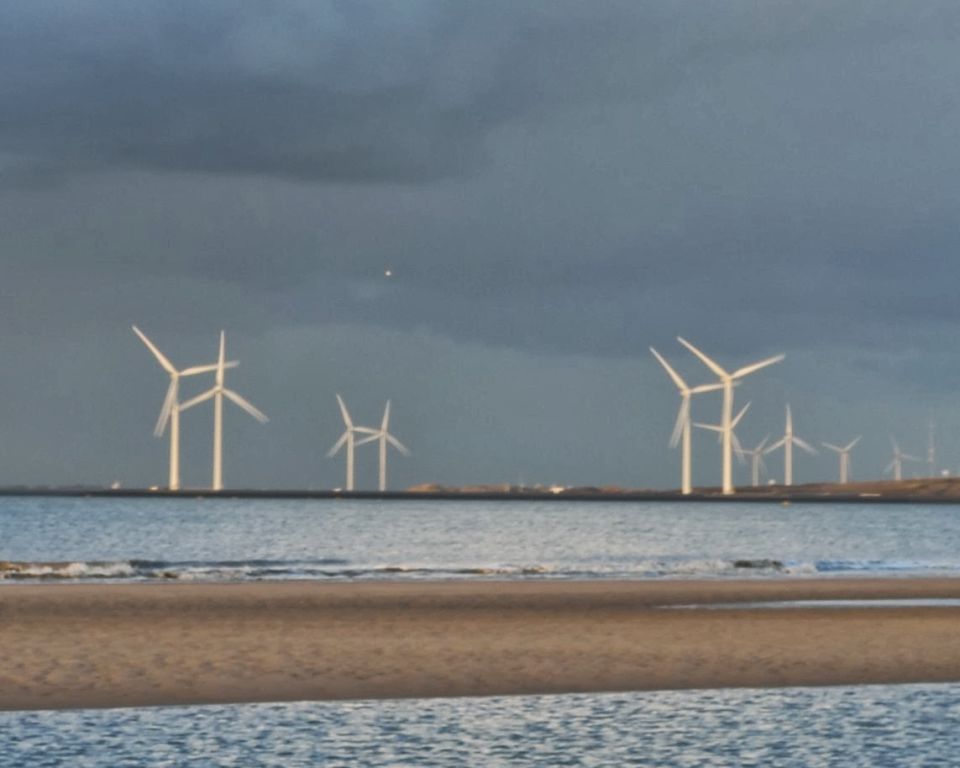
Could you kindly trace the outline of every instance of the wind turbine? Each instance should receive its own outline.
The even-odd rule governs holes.
[[[753,449],[742,449],[743,454],[751,457],[751,478],[753,487],[758,487],[760,483],[760,477],[761,471],[766,472],[765,464],[763,459],[764,449],[769,438],[769,435],[762,439]]]
[[[793,482],[793,445],[797,446],[811,455],[817,455],[817,450],[800,438],[794,435],[791,409],[788,403],[786,407],[786,422],[784,435],[776,442],[768,447],[765,452],[770,453],[782,447],[784,451],[784,486],[791,486]]]
[[[902,469],[904,461],[923,461],[919,458],[902,452],[899,447],[895,439],[891,436],[891,443],[894,453],[892,461],[888,464],[884,471],[886,473],[893,472],[893,479],[898,481],[902,480]]]
[[[355,434],[359,433],[374,436],[379,434],[376,430],[366,427],[359,427],[354,425],[343,399],[338,393],[336,396],[345,425],[345,431],[326,455],[332,458],[345,444],[346,448],[346,491],[354,491],[354,457],[356,445]],[[389,416],[389,406],[385,415]]]
[[[179,401],[179,382],[181,377],[197,375],[217,371],[217,364],[195,366],[180,370],[176,369],[169,360],[135,324],[132,329],[154,356],[171,378],[154,431],[156,437],[162,436],[169,421],[170,427],[169,475],[168,489],[175,491],[180,489],[179,454],[180,432],[179,428],[181,405]],[[231,360],[224,365],[231,368],[238,364]]]
[[[392,445],[405,456],[410,456],[410,451],[395,437],[389,433],[388,428],[391,404],[389,399],[386,404],[380,430],[375,432],[355,445],[360,445],[379,440],[379,492],[386,491],[387,479],[387,444]]]
[[[690,403],[692,395],[721,389],[723,385],[719,383],[706,385],[701,385],[691,388],[658,352],[654,348],[650,347],[652,353],[676,385],[681,396],[681,402],[674,428],[669,442],[670,448],[675,448],[682,442],[681,457],[682,455],[681,488],[682,494],[687,495],[692,492],[691,441]]]
[[[840,447],[830,443],[822,442],[823,446],[837,453],[839,457],[839,480],[840,484],[847,484],[849,480],[849,476],[850,460],[849,455],[851,450],[860,440],[862,436],[858,436],[846,446]]]
[[[212,475],[212,490],[219,491],[223,489],[222,468],[223,397],[226,397],[258,421],[264,423],[268,421],[267,416],[236,392],[225,387],[224,382],[227,365],[225,361],[225,333],[221,331],[220,336],[219,353],[214,387],[182,404],[181,409],[186,410],[212,398],[214,402],[213,468]]]
[[[928,424],[928,443],[926,461],[927,459],[929,477],[936,477],[936,460],[935,437],[935,422],[931,419]]]
[[[713,425],[696,422],[695,426],[702,429],[713,431],[718,433],[718,440],[723,440],[725,435],[729,435],[732,449],[736,454],[741,463],[744,462],[744,451],[734,431],[736,427],[749,409],[751,404],[749,401],[731,421],[729,429],[725,431],[722,425]]]
[[[780,354],[740,368],[731,373],[727,371],[682,337],[678,337],[679,341],[719,377],[723,392],[723,401],[720,427],[722,443],[722,492],[726,495],[734,493],[732,474],[733,430],[733,390],[735,381],[768,366],[782,361],[786,355]]]

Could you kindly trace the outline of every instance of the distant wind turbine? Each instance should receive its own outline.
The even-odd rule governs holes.
[[[354,491],[354,467],[356,442],[355,435],[359,433],[374,436],[378,435],[378,431],[367,427],[360,427],[354,425],[343,399],[338,393],[336,396],[345,426],[345,431],[326,455],[332,458],[342,447],[346,446],[346,491]]]
[[[928,440],[927,453],[928,475],[932,478],[936,476],[936,461],[935,438],[935,422],[931,419],[928,424]]]
[[[170,429],[169,474],[168,488],[175,491],[180,489],[179,449],[180,439],[180,412],[182,407],[179,401],[179,378],[217,371],[218,365],[213,364],[190,367],[182,370],[176,369],[169,360],[135,324],[132,329],[154,356],[171,378],[154,431],[156,437],[162,436],[169,421]],[[234,361],[229,361],[224,366],[231,368],[238,364]]]
[[[742,449],[743,453],[751,458],[751,479],[753,488],[760,486],[760,477],[761,473],[766,471],[765,464],[763,458],[765,447],[769,439],[769,435],[762,439],[753,449]]]
[[[228,366],[225,361],[225,333],[221,331],[215,383],[214,387],[182,404],[181,409],[186,410],[210,399],[214,400],[213,468],[212,475],[212,490],[219,491],[223,489],[222,468],[223,397],[226,397],[261,423],[265,423],[269,420],[266,415],[237,393],[225,387],[225,370]]]
[[[745,461],[744,457],[745,453],[734,431],[752,404],[748,402],[731,421],[729,428],[725,431],[722,425],[711,425],[698,422],[694,424],[699,428],[719,433],[718,434],[718,440],[722,440],[728,434],[732,448],[741,464]]]
[[[681,402],[677,417],[669,443],[671,448],[676,448],[682,441],[681,454],[681,493],[688,496],[692,491],[691,429],[690,411],[691,397],[696,394],[720,390],[724,386],[720,383],[690,387],[659,353],[654,348],[650,347],[652,353],[670,377],[678,389],[681,397]]]
[[[361,445],[375,441],[379,441],[379,491],[384,492],[387,486],[387,447],[388,443],[405,456],[410,456],[410,451],[396,437],[389,433],[388,428],[391,404],[389,399],[386,404],[380,430],[358,442],[357,445]]]
[[[732,474],[733,430],[733,390],[735,381],[768,366],[782,361],[786,355],[780,354],[740,368],[731,373],[722,368],[713,360],[683,338],[678,337],[679,341],[719,377],[723,392],[723,401],[720,427],[722,443],[722,492],[728,495],[734,493]]]
[[[784,485],[790,487],[793,483],[793,446],[795,445],[811,455],[817,455],[817,450],[800,438],[794,435],[791,409],[788,403],[786,407],[786,422],[784,435],[777,441],[768,447],[765,452],[770,453],[782,447],[784,451]]]
[[[839,458],[839,480],[840,484],[847,484],[849,481],[850,457],[850,452],[860,440],[862,436],[858,436],[852,441],[844,447],[840,447],[831,443],[823,442],[823,446],[837,453]]]
[[[897,481],[902,480],[902,470],[904,461],[923,461],[918,457],[903,453],[900,449],[895,439],[891,436],[891,444],[893,451],[893,458],[884,471],[886,473],[893,473],[893,479]]]

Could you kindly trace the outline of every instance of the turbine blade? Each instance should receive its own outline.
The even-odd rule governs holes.
[[[219,366],[218,364],[210,364],[208,365],[194,366],[179,372],[179,376],[190,376],[217,371]],[[236,368],[240,363],[236,361],[229,361],[224,363],[224,369]]]
[[[353,427],[353,424],[349,414],[346,406],[343,400],[339,394],[337,394],[336,397],[341,411],[342,417],[347,428],[350,429]]]
[[[382,434],[378,432],[372,435],[357,441],[355,445],[359,446],[367,444],[371,442],[377,441],[381,439]]]
[[[844,448],[844,451],[849,451],[859,442],[862,437],[862,435],[858,436],[850,443]]]
[[[762,455],[763,450],[766,444],[770,438],[770,435],[766,435],[754,449],[754,451]]]
[[[698,394],[722,390],[724,385],[721,383],[711,384],[699,385],[690,389],[689,394]]]
[[[841,453],[845,452],[846,449],[841,448],[837,446],[827,442],[822,442],[822,445],[827,448],[836,452]]]
[[[899,454],[899,447],[895,439],[892,436],[890,437],[891,445],[895,454]]]
[[[694,423],[694,426],[698,428],[712,431],[722,433],[723,430],[721,426],[705,424],[696,422],[698,423]]]
[[[756,363],[742,367],[732,374],[732,378],[741,378],[757,371],[761,369],[780,362],[785,359],[785,354],[779,354]]]
[[[223,394],[229,399],[246,412],[261,423],[267,423],[268,417],[261,411],[244,398],[232,390],[224,389]]]
[[[218,359],[216,374],[216,383],[222,388],[224,381],[225,359],[225,333],[222,329],[220,333]]]
[[[152,353],[165,370],[172,375],[178,373],[173,365],[135,324],[132,328],[136,334]]]
[[[402,454],[405,456],[409,456],[410,452],[408,448],[392,435],[387,432],[386,437],[387,441]]]
[[[380,435],[380,431],[371,428],[365,427],[352,427],[352,431],[356,433],[366,434],[373,435]]]
[[[684,426],[689,418],[689,398],[683,397],[669,442],[669,448],[676,448],[680,441]]]
[[[803,450],[812,455],[817,455],[818,453],[815,448],[805,441],[795,436],[793,438],[793,443]]]
[[[213,397],[217,393],[217,388],[214,387],[179,405],[179,409],[183,411],[193,407]]]
[[[391,401],[388,399],[386,402],[384,413],[381,426],[381,430],[386,433],[388,429],[388,424],[390,415]]]
[[[163,403],[159,416],[154,429],[154,435],[158,437],[162,436],[164,432],[172,410],[175,406],[176,380],[171,378]]]
[[[907,454],[901,454],[900,456],[901,460],[906,460],[918,462],[925,460],[923,458]]]
[[[334,445],[334,446],[329,449],[326,455],[329,458],[334,456],[346,442],[349,436],[350,432],[349,430],[346,430]]]
[[[745,406],[738,413],[731,423],[731,429],[736,427],[750,407],[752,402],[747,402]]]
[[[764,450],[764,454],[768,454],[773,452],[784,446],[786,442],[786,438],[782,437],[777,441],[769,446]]]
[[[884,474],[888,474],[892,472],[896,466],[897,462],[895,458],[894,460],[889,463],[884,470]]]
[[[669,364],[653,347],[649,347],[651,352],[666,371],[677,387],[681,392],[685,392],[689,389],[685,382],[673,368]]]
[[[739,462],[742,464],[746,463],[745,457],[745,453],[740,442],[735,433],[731,432],[731,441],[734,452]]]
[[[714,361],[689,342],[678,336],[678,341],[697,357],[721,379],[726,379],[730,378],[729,374]]]

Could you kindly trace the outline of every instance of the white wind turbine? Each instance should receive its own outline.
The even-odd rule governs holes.
[[[839,484],[847,484],[849,481],[850,457],[849,456],[850,452],[860,440],[862,436],[858,436],[846,446],[842,447],[829,443],[823,441],[822,445],[838,454],[839,460]]]
[[[728,495],[734,493],[732,474],[733,430],[733,390],[735,381],[768,366],[782,361],[786,355],[780,354],[750,365],[744,366],[731,373],[724,369],[685,339],[678,337],[679,341],[719,377],[723,392],[723,400],[720,429],[722,444],[722,492]]]
[[[763,459],[764,451],[766,444],[769,439],[769,435],[762,439],[753,449],[742,449],[743,453],[751,458],[751,479],[753,487],[758,487],[760,483],[760,477],[761,473],[766,471],[765,463]]]
[[[894,453],[893,458],[883,472],[888,473],[893,472],[893,479],[897,481],[902,480],[902,470],[904,461],[923,461],[918,457],[903,453],[900,449],[895,439],[891,436],[891,445]]]
[[[223,398],[226,397],[258,421],[264,423],[268,421],[267,416],[236,392],[225,387],[225,370],[228,366],[225,361],[225,333],[221,331],[215,383],[214,387],[182,404],[181,410],[186,410],[212,398],[214,402],[213,467],[212,476],[212,490],[218,491],[223,490],[222,469]]]
[[[935,436],[935,422],[931,419],[928,424],[928,440],[927,453],[928,475],[932,478],[936,476],[936,459]]]
[[[389,399],[386,404],[380,430],[375,432],[370,436],[360,441],[356,445],[361,445],[375,441],[379,441],[379,492],[386,491],[387,481],[387,448],[388,442],[405,456],[410,456],[410,451],[396,437],[389,433],[388,428],[391,404]]]
[[[741,463],[744,461],[744,451],[735,433],[735,429],[750,407],[751,403],[749,401],[731,421],[728,429],[725,431],[723,425],[711,425],[698,422],[694,424],[699,428],[719,433],[717,439],[722,441],[725,435],[729,435],[730,442],[732,450],[737,456]]]
[[[358,433],[374,436],[378,435],[378,431],[367,427],[359,427],[354,425],[343,399],[338,393],[336,396],[345,425],[345,431],[326,455],[332,458],[342,447],[346,446],[346,491],[354,491],[354,469],[356,441],[355,436]]]
[[[795,445],[811,455],[817,455],[817,450],[800,438],[794,435],[791,409],[788,403],[786,407],[786,416],[785,433],[778,441],[768,447],[765,452],[770,453],[782,447],[784,451],[784,485],[790,487],[793,483],[793,446]]]
[[[650,346],[650,350],[677,387],[681,396],[681,403],[669,444],[672,449],[682,442],[681,453],[682,458],[681,481],[681,493],[688,496],[692,491],[691,431],[690,408],[691,395],[720,390],[724,386],[720,383],[690,387],[669,364],[654,348]]]
[[[195,366],[180,370],[176,369],[169,360],[135,324],[132,329],[154,356],[171,378],[154,431],[155,436],[160,437],[164,432],[169,421],[170,429],[169,474],[168,489],[175,491],[180,489],[179,453],[180,435],[180,412],[182,407],[179,401],[179,382],[181,377],[197,375],[217,371],[217,364]],[[235,367],[238,363],[231,361],[226,363],[225,367]]]

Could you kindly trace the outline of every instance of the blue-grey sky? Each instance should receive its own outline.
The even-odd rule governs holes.
[[[129,327],[137,322],[178,365],[212,361],[219,329],[227,330],[228,354],[242,362],[227,382],[272,416],[266,427],[227,411],[225,481],[232,487],[329,487],[342,484],[343,463],[323,457],[342,429],[333,394],[342,392],[360,424],[377,422],[386,397],[394,398],[394,429],[414,455],[391,458],[392,484],[502,482],[676,486],[679,458],[666,448],[677,395],[646,349],[653,344],[696,384],[710,377],[674,340],[680,333],[731,366],[783,351],[787,362],[747,381],[736,396],[754,403],[739,432],[746,445],[782,428],[784,403],[793,403],[797,433],[812,443],[865,437],[852,462],[857,478],[879,477],[894,434],[908,452],[925,451],[927,419],[937,420],[941,466],[960,471],[958,250],[960,186],[960,9],[952,2],[665,2],[541,0],[350,2],[39,0],[0,8],[0,295],[3,299],[0,483],[164,483],[167,445],[150,434],[167,382]],[[184,416],[184,483],[209,482],[210,408]],[[720,453],[711,437],[697,436],[695,482],[717,483]],[[834,477],[834,457],[796,458],[799,481]],[[708,395],[695,404],[695,418],[715,422],[719,403]],[[374,450],[359,455],[361,486],[375,482]]]

